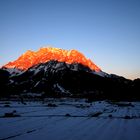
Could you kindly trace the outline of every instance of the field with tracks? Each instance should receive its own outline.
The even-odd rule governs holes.
[[[84,140],[140,140],[140,102],[117,102],[97,101],[90,103],[87,102],[83,99],[47,99],[44,101],[25,101],[22,103],[19,101],[0,101],[0,140],[4,140],[8,139],[15,140],[79,140],[77,139]]]

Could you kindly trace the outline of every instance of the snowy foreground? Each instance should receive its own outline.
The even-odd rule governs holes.
[[[126,102],[121,103],[101,101],[97,101],[92,103],[88,103],[84,100],[68,99],[62,99],[56,100],[52,99],[48,99],[44,102],[40,101],[32,101],[23,103],[16,101],[17,102],[9,101],[0,101],[0,140],[4,140],[8,139],[15,140],[140,140],[140,102],[134,102],[130,103]]]

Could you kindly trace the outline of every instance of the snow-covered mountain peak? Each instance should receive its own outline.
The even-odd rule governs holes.
[[[37,65],[41,63],[45,63],[51,61],[51,60],[55,60],[59,62],[64,62],[68,64],[77,63],[78,63],[90,68],[92,70],[98,72],[102,70],[89,59],[84,56],[83,54],[78,51],[73,49],[74,50],[65,50],[58,48],[47,47],[49,48],[42,47],[44,48],[40,48],[37,52],[29,50],[22,55],[16,60],[5,65],[2,67],[11,68],[15,68],[23,70],[26,70],[33,66]]]

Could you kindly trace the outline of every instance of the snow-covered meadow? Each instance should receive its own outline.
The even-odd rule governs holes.
[[[15,140],[76,140],[110,140],[140,140],[140,102],[117,102],[97,101],[89,103],[84,99],[72,99],[64,98],[62,99],[47,99],[44,101],[24,101],[24,104],[19,101],[0,101],[0,140],[4,140],[8,139]]]

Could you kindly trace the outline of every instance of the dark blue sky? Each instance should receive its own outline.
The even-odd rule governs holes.
[[[60,48],[65,49],[76,49],[83,53],[87,57],[91,59],[95,63],[104,71],[109,73],[113,73],[124,76],[128,78],[132,78],[140,77],[140,9],[140,0],[0,0],[0,64],[1,66],[9,61],[12,61],[16,59],[23,53],[27,50],[38,50],[41,46],[50,45]]]

